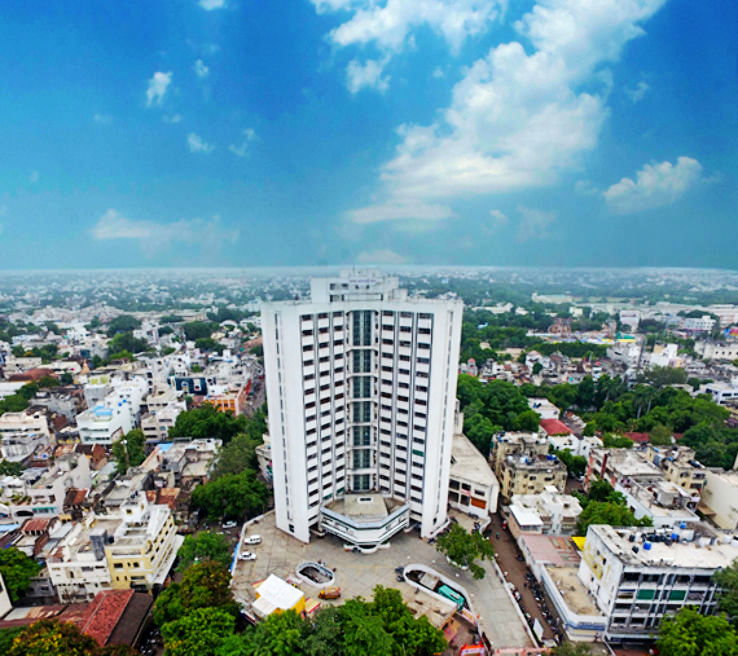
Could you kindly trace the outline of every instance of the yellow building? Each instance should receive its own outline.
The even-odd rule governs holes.
[[[120,512],[122,521],[104,547],[113,588],[118,589],[138,588],[150,590],[154,585],[164,583],[184,538],[177,534],[171,511],[168,506],[150,504],[143,492],[139,492],[128,503],[121,505]]]

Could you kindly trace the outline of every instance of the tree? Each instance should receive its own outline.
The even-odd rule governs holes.
[[[228,474],[238,474],[247,469],[255,469],[257,466],[257,459],[255,449],[263,441],[260,435],[257,440],[245,433],[242,433],[237,435],[226,445],[221,449],[211,479],[216,479]]]
[[[183,328],[187,340],[194,341],[201,338],[207,338],[211,337],[215,327],[213,324],[206,322],[196,321],[183,324]]]
[[[210,531],[204,531],[194,535],[187,535],[177,554],[179,561],[176,571],[183,572],[195,563],[202,561],[214,561],[227,568],[230,563],[231,557],[231,550],[227,540],[223,534]]]
[[[169,437],[210,438],[220,439],[225,443],[229,442],[236,434],[246,432],[247,418],[243,415],[236,417],[229,413],[220,412],[213,406],[206,403],[199,407],[181,413],[177,416],[174,426],[169,429]]]
[[[647,370],[643,377],[646,382],[657,388],[670,385],[683,384],[687,383],[687,375],[684,369],[680,368],[664,366],[666,367],[653,366]]]
[[[239,610],[230,590],[230,574],[227,568],[213,560],[194,564],[185,571],[181,583],[172,583],[158,596],[153,608],[153,618],[156,624],[161,627],[196,609],[211,607],[217,607],[229,613],[234,617],[238,616]]]
[[[60,377],[59,382],[64,385],[72,385],[74,380],[72,374],[69,372],[63,372]]]
[[[562,450],[554,450],[554,454],[561,460],[566,467],[569,477],[579,477],[583,475],[587,467],[587,461],[586,457],[572,454],[569,448]]]
[[[119,332],[108,343],[108,351],[112,354],[118,354],[123,352],[132,353],[139,353],[149,349],[149,345],[146,340],[134,337],[132,332]]]
[[[470,533],[466,531],[458,524],[453,524],[450,530],[437,538],[436,550],[444,554],[453,565],[463,568],[468,568],[476,579],[484,578],[485,570],[474,562],[478,558],[482,560],[492,558],[494,554],[494,549],[490,541],[483,537],[480,533],[475,531]]]
[[[11,656],[99,656],[100,652],[96,641],[92,638],[81,633],[77,627],[72,623],[49,620],[41,620],[26,627],[16,636],[6,655]]]
[[[543,369],[543,366],[540,361],[536,361],[533,365],[532,370],[532,374],[535,376],[539,374]]]
[[[579,516],[577,520],[577,534],[581,535],[585,535],[589,526],[593,524],[604,524],[614,526],[652,526],[652,520],[646,516],[640,519],[636,519],[633,513],[628,507],[623,504],[610,501],[590,501]]]
[[[244,635],[241,651],[236,653],[256,654],[267,656],[290,656],[303,653],[302,646],[307,627],[306,623],[292,610],[284,613],[272,614],[257,624],[255,628]]]
[[[18,462],[14,462],[3,459],[0,463],[0,475],[5,476],[19,476],[25,470],[22,464]]]
[[[534,432],[538,430],[540,422],[540,415],[532,409],[528,409],[518,414],[513,421],[512,426],[513,430]]]
[[[163,625],[161,629],[167,656],[203,656],[207,654],[215,654],[219,648],[234,631],[234,617],[226,611],[216,607],[203,607],[194,610],[174,620]]]
[[[656,643],[660,656],[738,656],[738,636],[727,620],[723,615],[709,616],[703,616],[691,607],[684,607],[673,617],[664,617],[659,630],[659,636]]]
[[[672,444],[672,429],[662,424],[657,424],[651,431],[649,437],[649,442],[656,446],[664,446]]]
[[[113,337],[120,333],[128,332],[132,333],[133,330],[140,328],[142,322],[130,315],[121,315],[111,320],[108,324],[107,331],[108,337]]]
[[[116,466],[118,474],[125,474],[129,467],[135,467],[141,464],[145,458],[145,437],[143,431],[139,429],[133,429],[126,434],[123,438],[114,442],[111,449],[113,457],[116,461]]]
[[[29,586],[32,578],[37,575],[42,568],[37,562],[25,555],[26,554],[14,547],[11,547],[6,549],[0,550],[0,570],[11,600],[15,603],[22,595]]]
[[[205,352],[210,351],[214,351],[221,355],[226,346],[215,341],[212,337],[203,337],[195,340],[195,347],[201,351]]]
[[[731,565],[715,572],[713,577],[715,581],[721,589],[718,599],[718,605],[719,609],[727,614],[732,620],[734,626],[738,626],[738,560],[735,560]]]
[[[210,519],[226,518],[239,520],[252,517],[264,511],[269,497],[269,491],[265,484],[256,478],[256,473],[252,470],[245,470],[238,474],[228,474],[195,488],[191,497],[191,503],[193,507],[203,510]]]

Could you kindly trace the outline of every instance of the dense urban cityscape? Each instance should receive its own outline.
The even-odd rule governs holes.
[[[733,303],[738,275],[721,271],[498,269],[228,270],[8,274],[0,287],[0,574],[3,578],[0,642],[32,645],[52,639],[106,653],[178,654],[201,653],[394,653],[441,654],[634,653],[656,645],[662,654],[678,654],[685,634],[717,630],[734,640],[731,618],[738,569],[738,304]]]

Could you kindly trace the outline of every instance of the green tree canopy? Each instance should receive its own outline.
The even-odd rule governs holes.
[[[54,620],[41,620],[26,627],[16,635],[10,648],[6,653],[10,656],[101,656],[101,652],[95,640],[81,633],[74,624],[66,622],[62,623]]]
[[[204,656],[210,654],[216,654],[218,650],[233,632],[234,628],[234,616],[218,607],[201,607],[193,610],[170,622],[163,625],[161,629],[166,651],[166,656]]]
[[[238,474],[227,474],[194,489],[191,498],[191,506],[204,511],[210,519],[225,518],[240,520],[252,517],[264,511],[269,497],[269,491],[265,484],[258,480],[253,470],[245,470]]]
[[[150,348],[147,341],[139,338],[135,338],[132,332],[119,332],[108,343],[108,350],[110,354],[118,354],[123,352],[132,353],[139,353],[147,350]],[[114,359],[112,355],[109,358]]]
[[[215,407],[206,403],[199,407],[180,413],[177,417],[174,425],[169,430],[169,437],[212,438],[220,439],[225,443],[229,442],[236,434],[247,432],[247,418],[243,415],[236,417],[229,413],[219,412]]]
[[[656,643],[660,656],[738,656],[738,635],[723,615],[709,616],[704,616],[690,607],[684,607],[673,617],[664,617],[659,630],[659,635]]]
[[[718,606],[720,610],[726,613],[728,617],[732,618],[733,625],[738,627],[738,559],[729,566],[717,571],[713,578],[722,590],[718,597]]]
[[[30,584],[32,578],[37,575],[42,568],[37,562],[25,555],[26,554],[14,547],[0,550],[0,571],[12,601],[15,602],[21,597]]]
[[[144,460],[146,456],[145,451],[145,437],[143,431],[139,429],[133,429],[127,433],[124,437],[114,442],[111,449],[112,455],[116,462],[116,469],[119,474],[125,474],[129,467],[135,467],[141,464]]]
[[[129,332],[130,334],[134,330],[140,328],[142,322],[130,315],[120,315],[109,322],[107,328],[107,334],[111,338],[120,333]]]
[[[461,567],[468,567],[475,579],[482,579],[485,574],[484,568],[477,564],[475,560],[491,559],[494,554],[494,549],[490,541],[485,538],[481,533],[475,531],[470,533],[465,530],[458,524],[453,524],[448,532],[438,537],[436,544],[437,550],[445,555],[452,564]]]
[[[231,559],[231,549],[227,540],[223,534],[210,531],[203,531],[193,535],[187,535],[178,552],[179,563],[176,571],[183,572],[196,562],[214,561],[225,567],[229,566]]]
[[[183,327],[187,341],[188,340],[194,341],[203,338],[210,338],[217,325],[208,322],[196,321],[185,323]]]

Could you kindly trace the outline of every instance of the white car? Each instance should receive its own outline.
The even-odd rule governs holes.
[[[254,535],[246,537],[243,541],[243,544],[252,545],[256,545],[260,544],[262,539],[260,535]]]
[[[248,561],[253,561],[256,559],[256,555],[251,552],[247,551],[240,553],[239,556],[239,560]]]
[[[227,522],[223,522],[222,527],[224,529],[231,529],[236,527],[238,522],[234,521],[225,521]]]

